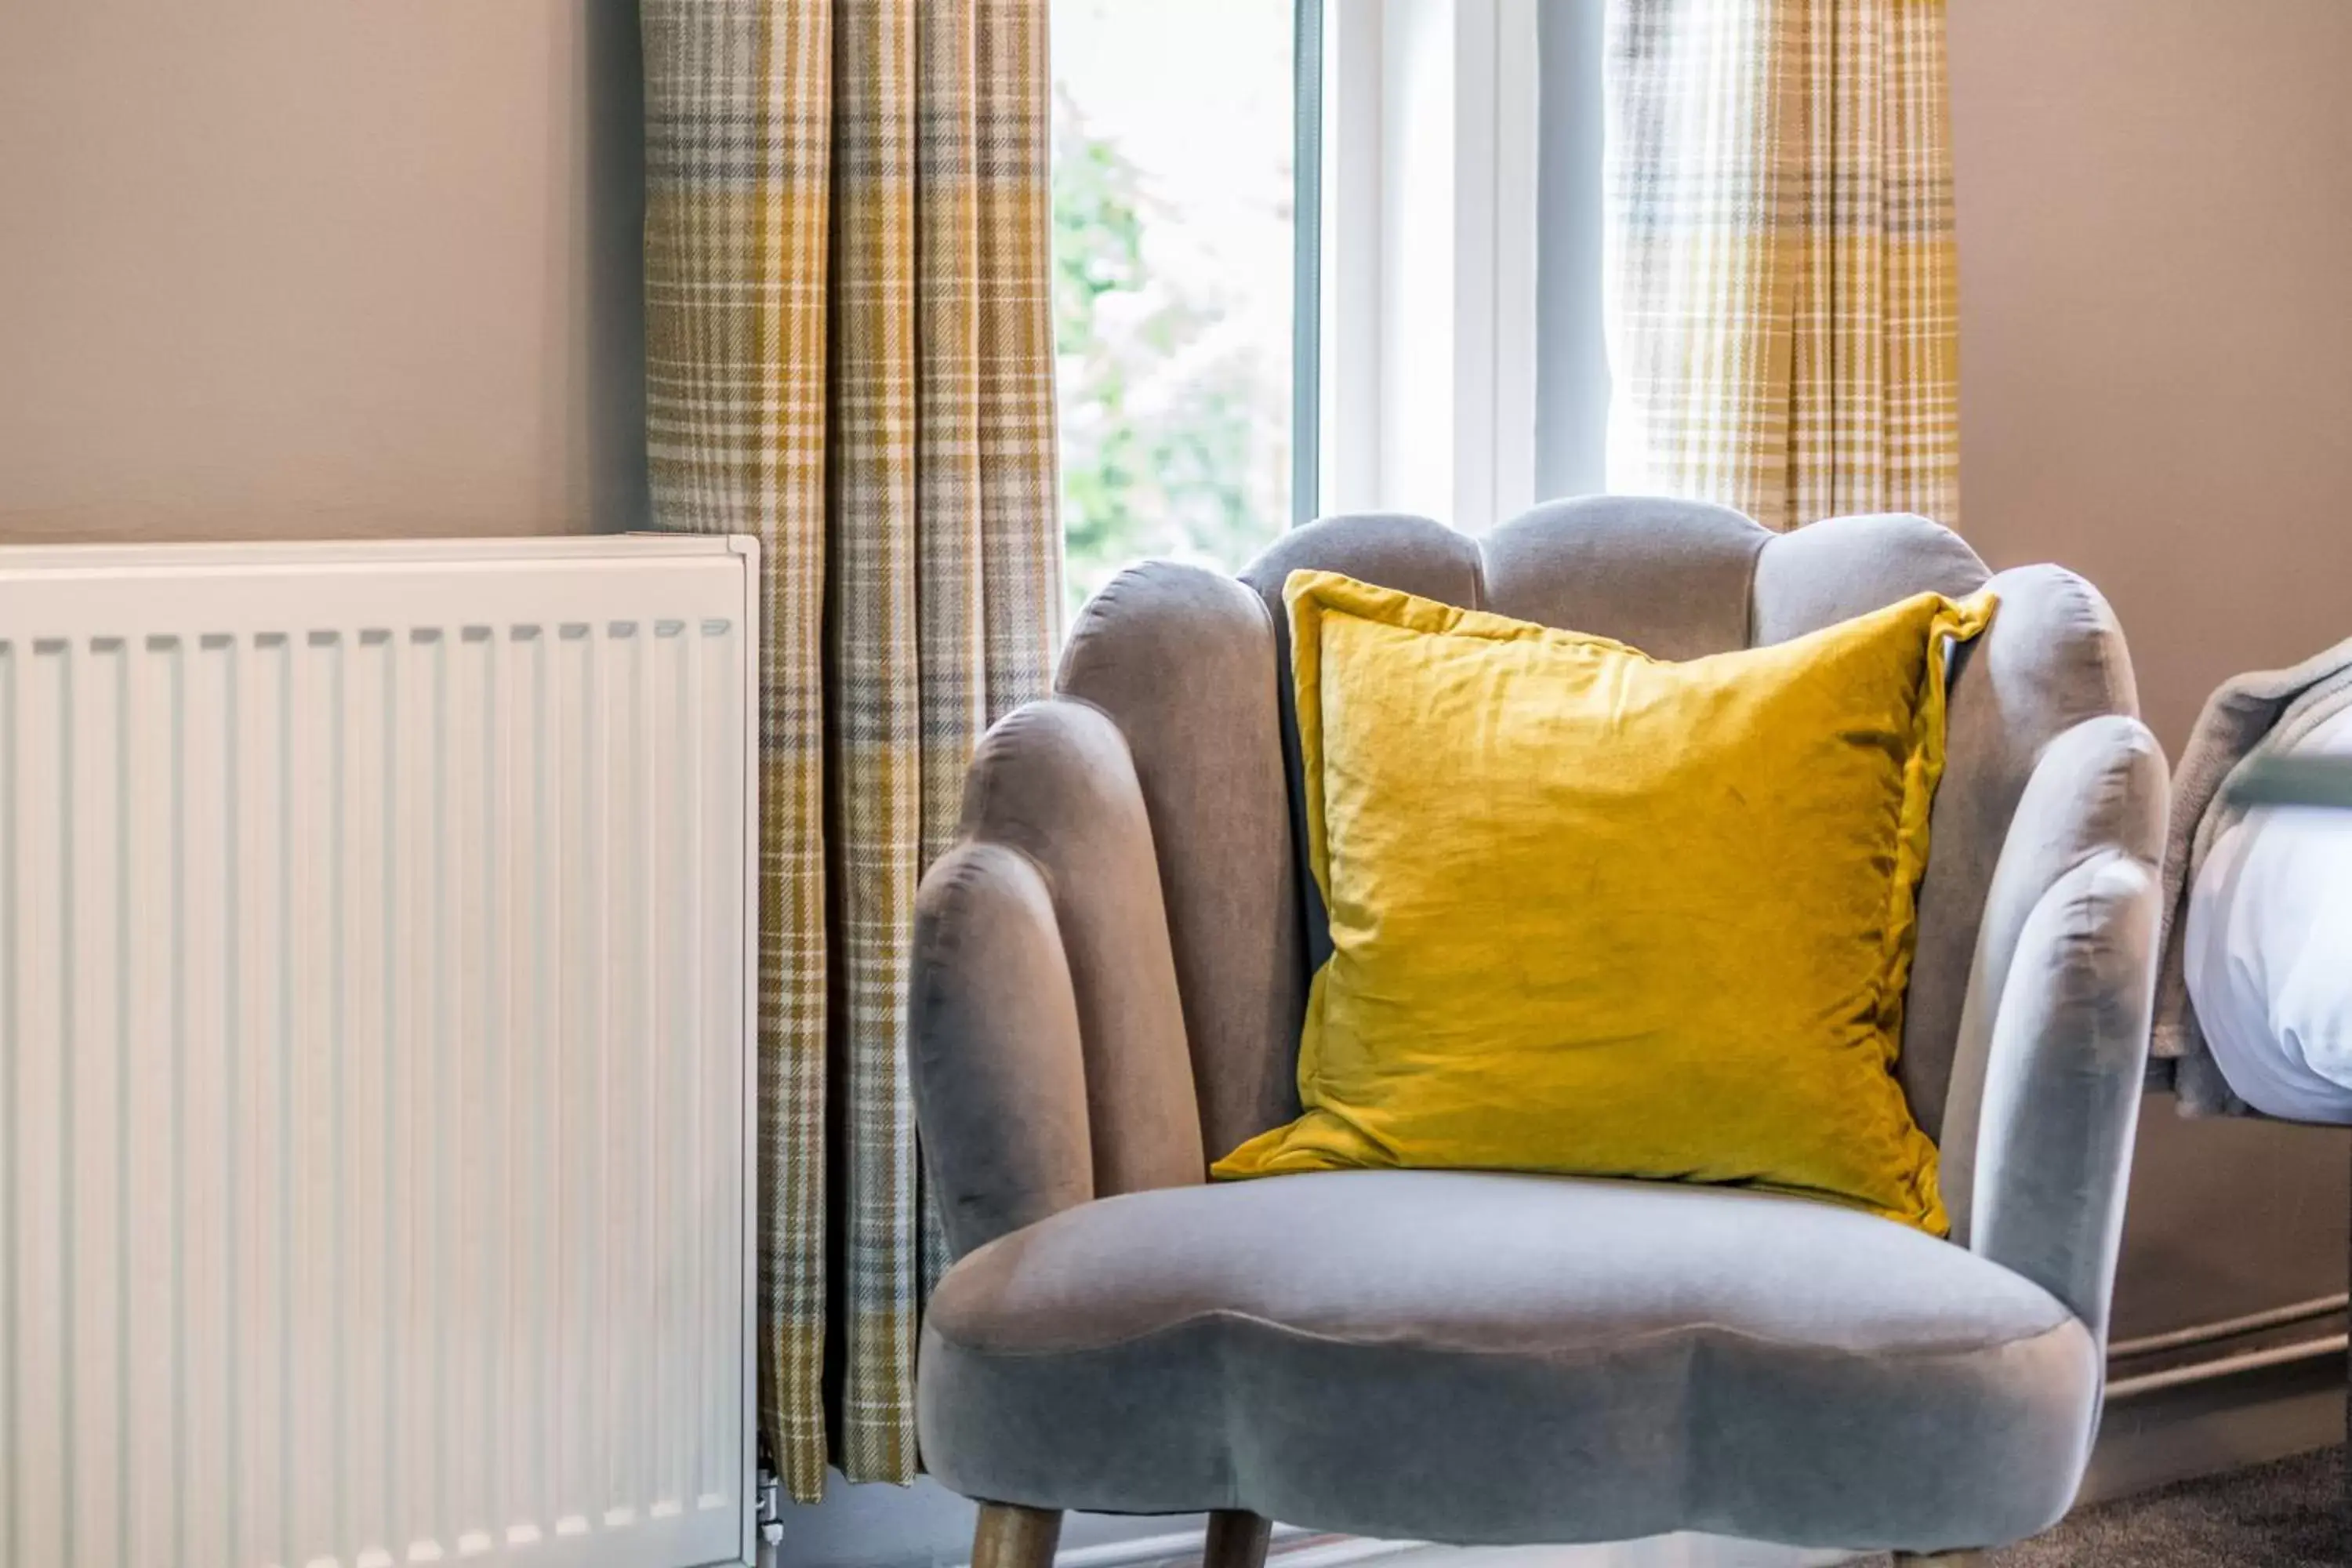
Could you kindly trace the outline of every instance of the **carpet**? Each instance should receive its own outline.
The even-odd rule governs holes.
[[[2352,1544],[2340,1534],[2345,1479],[2345,1449],[2337,1447],[2220,1475],[2078,1510],[2041,1537],[1990,1554],[1991,1568],[2352,1568]],[[1675,1535],[1616,1545],[1498,1547],[1398,1546],[1366,1553],[1367,1542],[1313,1536],[1277,1542],[1268,1568],[1887,1568],[1886,1556],[1812,1552],[1693,1535]],[[1187,1541],[1187,1551],[1150,1568],[1198,1568],[1198,1548]]]
[[[2339,1568],[2352,1562],[2352,1544],[2345,1531],[2345,1449],[2338,1447],[2197,1480],[2079,1510],[2049,1533],[1992,1555],[1994,1568]]]

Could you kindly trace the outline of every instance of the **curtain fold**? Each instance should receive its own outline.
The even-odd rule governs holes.
[[[1958,523],[1958,288],[1946,76],[1944,0],[1612,0],[1608,45],[1606,323],[1613,382],[1609,452],[1611,489],[1687,496],[1732,505],[1779,529],[1852,511],[1915,510],[1951,526]]]
[[[821,1496],[828,1456],[853,1479],[910,1480],[917,1466],[911,1400],[918,1313],[941,1258],[921,1187],[906,1068],[906,982],[916,880],[952,834],[971,750],[992,718],[1045,689],[1060,594],[1049,282],[1046,0],[646,0],[647,410],[655,521],[663,528],[758,534],[765,551],[758,1211],[760,1416],[780,1473],[795,1499]]]

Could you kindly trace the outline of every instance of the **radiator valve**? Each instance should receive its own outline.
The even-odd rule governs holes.
[[[771,1462],[766,1442],[763,1436],[761,1441],[757,1473],[755,1514],[761,1541],[772,1548],[781,1544],[783,1533],[782,1520],[780,1479]]]

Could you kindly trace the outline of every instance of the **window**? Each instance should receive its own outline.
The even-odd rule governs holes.
[[[1132,560],[1160,555],[1234,569],[1293,521],[1335,510],[1412,510],[1479,532],[1543,497],[1603,489],[1601,458],[1609,391],[1601,329],[1601,0],[1053,0],[1055,303],[1067,589],[1073,607]]]
[[[1536,409],[1542,332],[1537,311],[1539,129],[1548,16],[1600,14],[1593,0],[1336,0],[1326,30],[1323,159],[1322,510],[1399,510],[1425,514],[1475,533],[1519,511],[1537,500]]]
[[[1233,570],[1247,562],[1292,521],[1297,429],[1314,437],[1314,419],[1296,420],[1293,365],[1297,354],[1297,29],[1315,28],[1317,11],[1261,0],[1055,0],[1051,16],[1054,87],[1053,226],[1066,580],[1073,606],[1134,559],[1158,555]]]

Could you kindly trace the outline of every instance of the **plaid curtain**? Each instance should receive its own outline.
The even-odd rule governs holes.
[[[1958,316],[1943,0],[1611,0],[1607,92],[1607,332],[1614,383],[1609,450],[1611,489],[1717,500],[1780,529],[1853,511],[1910,510],[1958,524]]]
[[[905,997],[912,903],[919,872],[951,837],[968,757],[992,718],[1045,689],[1060,594],[1049,300],[1047,0],[642,0],[646,78],[648,433],[656,518],[663,528],[758,534],[765,549],[758,1266],[761,1419],[783,1479],[797,1500],[821,1497],[828,1455],[852,1479],[910,1480],[917,1466],[910,1395],[919,1310],[940,1259],[921,1185],[907,1077]]]

